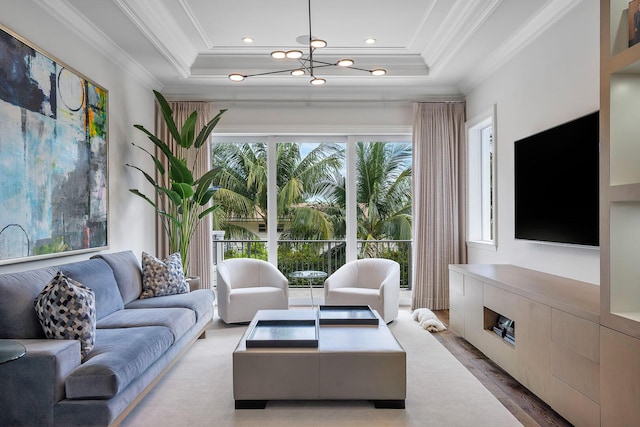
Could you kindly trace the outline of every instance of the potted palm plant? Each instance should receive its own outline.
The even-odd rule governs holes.
[[[173,144],[165,142],[141,125],[134,125],[135,128],[145,133],[158,149],[155,154],[134,143],[132,144],[147,153],[152,159],[156,169],[149,174],[137,166],[129,164],[125,165],[141,172],[149,183],[154,187],[157,197],[149,197],[137,189],[130,189],[129,191],[145,200],[155,209],[167,235],[171,253],[180,253],[184,271],[187,278],[189,265],[188,250],[191,240],[200,221],[216,208],[208,205],[217,188],[211,185],[216,169],[211,169],[198,177],[194,176],[195,165],[201,149],[226,110],[222,110],[196,133],[197,111],[190,113],[180,130],[174,121],[172,109],[162,94],[154,90],[155,96],[160,108],[163,119],[175,144],[175,150],[171,148]],[[191,165],[187,161],[187,153],[190,149],[193,153]]]

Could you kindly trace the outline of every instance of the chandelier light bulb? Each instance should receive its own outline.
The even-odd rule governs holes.
[[[344,67],[348,67],[353,65],[354,63],[354,61],[350,59],[346,58],[342,58],[344,59],[340,59],[336,64],[336,65]]]
[[[296,76],[301,76],[305,74],[305,71],[302,69],[296,69],[291,71],[291,75]]]
[[[285,53],[286,58],[291,59],[298,59],[302,57],[303,56],[303,52],[299,50],[290,50]]]
[[[324,85],[326,82],[326,80],[322,78],[319,78],[315,77],[309,82],[313,85]]]
[[[378,68],[379,69],[375,69],[371,70],[371,74],[375,76],[381,76],[386,75],[386,70]]]
[[[234,74],[230,74],[228,77],[231,81],[238,82],[245,80],[246,76],[243,75],[238,73],[232,73]]]
[[[286,56],[286,52],[284,51],[273,51],[271,54],[272,58],[277,59],[284,59]]]
[[[323,48],[327,46],[327,42],[321,39],[314,39],[310,41],[310,46],[314,48]]]

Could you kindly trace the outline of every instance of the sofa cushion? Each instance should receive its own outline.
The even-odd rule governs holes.
[[[35,299],[35,309],[46,337],[50,339],[79,340],[81,345],[81,354],[83,358],[90,352],[94,345],[96,322],[95,296],[93,291],[72,279],[66,277],[62,272],[58,272]]]
[[[98,320],[118,310],[124,308],[124,304],[114,277],[112,270],[106,262],[100,259],[92,259],[58,266],[64,274],[94,291],[96,300],[96,317]]]
[[[177,307],[192,309],[196,314],[197,321],[207,314],[211,312],[214,299],[214,294],[212,290],[206,289],[200,289],[189,293],[146,299],[138,299],[126,305],[126,309],[141,308],[158,308]]]
[[[165,260],[161,260],[143,251],[142,257],[143,289],[140,298],[147,298],[185,293],[189,292],[189,286],[185,279],[180,254],[176,253],[170,255]]]
[[[106,399],[114,396],[124,389],[150,366],[173,344],[173,334],[168,328],[160,326],[117,329],[97,329],[95,346],[83,363],[68,376],[65,381],[65,391],[67,399]]]
[[[46,267],[17,273],[0,274],[0,325],[0,338],[12,338],[41,339],[45,336],[34,308],[34,300],[48,282],[54,277],[58,270],[53,267]]]
[[[107,329],[150,326],[164,326],[168,328],[172,331],[175,342],[196,323],[196,316],[194,311],[186,308],[169,308],[159,309],[149,308],[147,309],[125,309],[117,311],[102,319],[97,323],[97,327],[101,329]]]
[[[132,251],[123,251],[121,252],[95,255],[93,258],[98,258],[103,260],[109,265],[112,270],[120,292],[124,305],[139,298],[142,291],[142,272],[140,267],[140,263]]]

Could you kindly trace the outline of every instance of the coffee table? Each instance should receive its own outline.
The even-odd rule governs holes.
[[[268,400],[372,400],[376,408],[404,408],[406,395],[406,354],[378,313],[373,311],[378,319],[378,325],[319,325],[317,310],[260,310],[256,314],[233,353],[233,390],[236,409],[264,409]],[[247,348],[247,339],[256,336],[254,329],[259,322],[281,322],[288,325],[295,324],[308,325],[312,320],[316,320],[317,343],[315,348],[312,337],[313,333],[309,329],[300,336],[303,344],[296,346],[295,342],[286,346],[254,346]],[[289,334],[295,340],[299,334]]]

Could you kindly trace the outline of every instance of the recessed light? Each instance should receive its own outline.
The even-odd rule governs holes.
[[[376,39],[374,38],[366,38],[365,41],[366,44],[374,44],[376,43]]]
[[[253,38],[249,36],[246,36],[242,38],[242,41],[245,43],[253,43],[254,41],[254,39]]]

